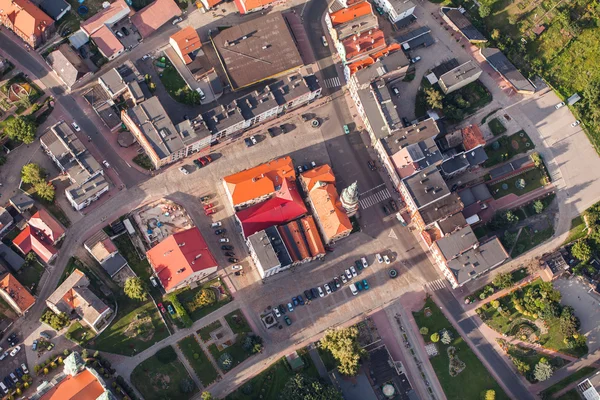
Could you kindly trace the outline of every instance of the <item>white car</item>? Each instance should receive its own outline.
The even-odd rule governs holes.
[[[556,105],[555,104],[555,109],[559,109],[563,107],[564,105],[565,107],[565,102],[562,102],[560,103]]]
[[[216,221],[218,222],[214,222],[211,224],[211,228],[218,228],[222,226],[222,222],[220,221]]]
[[[147,60],[151,57],[149,53],[147,54],[145,54],[142,58],[143,61]]]
[[[319,285],[317,288],[319,295],[319,297],[324,297],[325,294],[324,293],[321,287]]]
[[[352,294],[352,295],[356,296],[358,293],[358,291],[355,285],[356,284],[351,284],[349,287]]]
[[[345,271],[346,277],[349,279],[347,280],[351,280],[353,276],[352,275],[352,274],[349,269],[346,269]]]
[[[383,256],[383,257],[385,264],[390,264],[391,261],[390,260],[388,256],[386,255]]]
[[[177,18],[176,18],[172,21],[172,25],[175,25],[180,22],[183,21],[183,18],[179,17]]]
[[[571,127],[575,127],[579,125],[580,125],[581,122],[578,120],[577,120],[571,124]]]
[[[17,346],[10,352],[10,356],[14,357],[21,349],[21,346]]]
[[[183,167],[179,167],[178,170],[185,175],[187,175],[190,173]]]
[[[363,268],[367,268],[369,265],[365,257],[362,257],[361,260],[363,267]]]
[[[352,276],[352,277],[356,277],[357,276],[357,272],[354,266],[351,266],[350,269]]]
[[[220,241],[218,242],[223,243],[228,243],[231,241],[227,238],[222,238],[218,240]]]
[[[243,266],[241,265],[233,265],[232,268],[232,270],[242,270],[243,268]]]
[[[348,281],[345,273],[343,273],[340,277],[343,283],[344,284],[348,282],[346,281]]]
[[[276,317],[276,318],[280,318],[281,316],[281,314],[277,306],[274,306],[273,309],[274,313]]]
[[[378,262],[379,264],[380,262],[380,264],[384,262],[384,261],[380,254],[378,253],[376,254],[376,258]]]
[[[327,295],[331,294],[331,289],[329,285],[330,284],[325,284],[323,285],[325,290],[326,294]]]
[[[76,131],[78,132],[82,130],[81,129],[76,122],[72,122],[71,124],[72,126],[75,130]]]
[[[29,374],[29,371],[26,364],[22,363],[21,366],[22,369],[25,374]]]
[[[251,136],[250,139],[253,145],[256,145],[257,144],[257,140],[256,140],[255,136]]]
[[[105,160],[103,160],[102,163],[106,168],[110,168],[110,164]]]
[[[322,36],[322,42],[324,47],[328,47],[328,43],[326,37],[324,36]]]
[[[419,56],[417,56],[413,58],[412,57],[411,61],[413,64],[416,63],[421,60],[421,57]]]

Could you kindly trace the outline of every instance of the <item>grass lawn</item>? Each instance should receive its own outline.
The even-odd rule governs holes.
[[[217,379],[219,375],[198,343],[194,335],[192,334],[178,342],[178,345],[181,350],[198,377],[204,386],[208,386]]]
[[[222,327],[221,321],[217,320],[212,323],[198,330],[197,333],[203,341],[204,342],[206,342],[211,339],[210,334],[211,333],[216,330]]]
[[[217,279],[202,283],[194,289],[187,288],[176,293],[178,299],[184,307],[192,320],[195,321],[204,317],[230,302],[232,298],[225,285],[220,284],[226,294],[221,294],[219,300],[211,305],[195,308],[190,306],[198,292],[205,288],[209,288],[219,282]]]
[[[546,179],[543,171],[538,168],[533,168],[533,169],[526,171],[521,174],[517,175],[502,181],[487,186],[495,199],[498,199],[511,193],[520,196],[543,186],[545,185]],[[522,189],[517,186],[517,182],[521,181],[521,179],[525,179],[525,185]]]
[[[572,220],[571,224],[571,228],[568,236],[564,243],[565,244],[570,243],[587,236],[587,227],[584,220],[581,215]]]
[[[427,111],[429,107],[426,98],[425,89],[431,88],[431,85],[427,79],[423,78],[421,82],[421,85],[417,93],[415,100],[415,114],[416,118],[420,118],[427,115]]]
[[[586,366],[577,371],[560,381],[545,390],[541,392],[542,398],[550,398],[554,394],[565,388],[573,382],[577,382],[596,371],[596,368],[588,366]]]
[[[507,130],[498,118],[493,118],[493,119],[489,121],[488,125],[490,129],[494,136],[498,136],[506,132]]]
[[[489,232],[486,226],[487,225],[482,224],[473,229],[473,230],[477,238],[479,239],[487,235]]]
[[[31,291],[31,293],[35,294],[42,275],[43,275],[44,271],[44,267],[40,264],[37,258],[34,262],[24,265],[15,275],[20,283]]]
[[[232,369],[249,357],[253,355],[251,352],[245,350],[242,346],[242,342],[244,335],[237,335],[236,342],[222,351],[219,351],[216,345],[214,344],[209,345],[208,349],[216,362],[219,366],[218,360],[221,355],[225,353],[229,353],[233,358],[233,362]],[[224,374],[229,371],[223,370]]]
[[[444,96],[442,100],[443,106],[443,110],[447,118],[452,121],[457,122],[472,114],[492,101],[492,95],[482,83],[478,80],[473,82],[453,92]]]
[[[439,355],[430,359],[432,365],[448,399],[480,400],[482,391],[493,389],[496,393],[496,399],[500,400],[509,398],[480,361],[449,322],[435,303],[429,297],[424,305],[431,310],[431,316],[426,317],[423,310],[413,313],[418,327],[427,327],[431,333],[446,329],[452,333],[454,338],[452,344],[456,349],[456,356],[466,364],[466,368],[453,378],[449,373],[449,357],[446,351],[447,346],[438,341]]]
[[[244,333],[248,333],[252,331],[247,321],[242,312],[238,309],[226,315],[225,319],[232,330],[235,334]]]
[[[180,383],[185,380],[192,380],[184,366],[178,359],[167,363],[162,362],[156,354],[141,363],[131,372],[131,382],[142,395],[145,400],[159,400],[172,399],[185,400],[191,398],[194,394],[198,392],[198,387],[188,393],[183,393],[180,389]]]
[[[121,296],[118,300],[118,314],[112,324],[95,339],[87,344],[91,348],[107,352],[131,356],[144,350],[155,343],[164,339],[170,335],[160,316],[159,312],[151,300],[143,303],[130,299],[125,296]]]
[[[266,370],[226,397],[226,400],[252,400],[256,399],[273,400],[278,400],[282,398],[284,386],[287,382],[294,374],[285,358],[281,358]],[[303,373],[315,379],[319,378],[318,373],[305,349],[297,351],[305,363],[305,368],[298,373]]]
[[[129,237],[128,234],[123,234],[112,240],[113,242],[121,254],[125,258],[132,269],[144,282],[148,282],[151,275],[151,267],[146,259],[140,259],[139,255]]]
[[[560,357],[553,357],[549,355],[535,351],[534,349],[527,348],[523,346],[515,345],[510,345],[508,352],[509,355],[514,358],[529,365],[530,369],[529,373],[525,374],[527,380],[532,383],[536,383],[538,381],[533,377],[533,372],[536,366],[542,358],[546,358],[555,368],[559,368],[565,365],[568,362]]]
[[[317,349],[321,359],[326,367],[327,371],[331,371],[335,369],[337,366],[337,362],[329,350],[326,350],[321,348],[317,346]]]
[[[39,202],[63,225],[67,228],[72,224],[70,220],[60,206],[55,202],[50,202],[46,200],[40,198],[37,194],[37,192],[32,193],[32,197]]]
[[[170,96],[175,100],[182,103],[192,105],[199,104],[199,96],[196,98],[197,93],[190,90],[186,83],[177,70],[165,56],[166,62],[165,61],[166,66],[160,76],[161,81]]]
[[[135,163],[141,167],[145,169],[150,171],[154,170],[154,165],[149,157],[145,154],[138,154],[131,160]]]
[[[513,250],[511,254],[513,258],[518,256],[526,252],[547,240],[551,238],[554,233],[554,228],[555,227],[551,226],[545,229],[539,230],[536,232],[529,227],[524,227],[521,231]]]
[[[571,389],[563,394],[563,395],[557,398],[557,400],[580,400],[581,398],[578,393],[576,389]]]
[[[488,155],[488,160],[484,163],[484,167],[488,168],[497,164],[507,161],[512,158],[517,154],[524,153],[535,148],[535,146],[525,131],[522,130],[510,136],[502,136],[496,141],[484,147],[487,155]]]
[[[95,337],[94,331],[89,328],[82,325],[79,321],[74,321],[70,326],[67,332],[66,337],[70,340],[74,341],[76,343],[81,344],[90,340]]]

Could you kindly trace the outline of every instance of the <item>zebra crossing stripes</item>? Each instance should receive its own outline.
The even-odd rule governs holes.
[[[446,286],[447,281],[444,279],[441,278],[434,281],[430,282],[427,283],[427,285],[430,289],[434,291],[444,289],[448,286]]]
[[[341,82],[339,78],[340,77],[332,77],[334,78],[329,78],[325,79],[325,86],[328,88],[332,88],[342,86]]]
[[[374,205],[391,197],[390,191],[386,187],[385,189],[370,195],[369,196],[359,200],[360,205],[364,209],[368,208]]]

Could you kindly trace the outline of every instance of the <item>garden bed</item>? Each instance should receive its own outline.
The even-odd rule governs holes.
[[[544,186],[547,182],[546,177],[542,170],[538,168],[533,168],[520,174],[499,182],[487,186],[495,199],[499,199],[509,194],[513,194],[520,196]]]
[[[210,334],[214,331],[215,331],[222,327],[221,321],[217,320],[212,323],[198,330],[197,333],[203,342],[208,342],[211,338]]]
[[[524,153],[528,151],[533,150],[535,146],[525,131],[522,130],[510,136],[502,136],[496,141],[484,147],[487,155],[488,155],[488,159],[483,166],[487,168],[509,160],[518,154]]]
[[[193,289],[187,288],[177,292],[176,293],[177,298],[181,303],[192,320],[196,321],[208,315],[223,306],[229,303],[232,299],[231,295],[225,285],[219,279],[215,279],[210,281],[202,283]],[[214,303],[196,308],[192,307],[192,303],[198,293],[205,289],[219,291],[215,286],[220,286],[222,290]]]
[[[215,368],[211,363],[201,347],[196,340],[195,336],[193,334],[183,339],[178,342],[178,345],[187,360],[194,370],[197,376],[205,387],[214,382],[219,376],[219,375]]]
[[[493,119],[489,121],[488,125],[490,129],[490,130],[494,136],[498,136],[501,135],[507,131],[506,127],[502,124],[498,118],[493,118]]]
[[[242,312],[238,309],[226,315],[225,319],[233,332],[237,334],[244,333],[248,333],[252,331],[247,321]]]

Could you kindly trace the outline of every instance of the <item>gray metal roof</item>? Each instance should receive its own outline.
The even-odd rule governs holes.
[[[121,254],[118,253],[104,260],[101,264],[102,268],[112,277],[114,275],[124,267],[127,265],[127,262]]]
[[[494,268],[502,264],[509,256],[497,237],[485,243],[479,245],[476,249],[472,249],[462,254],[458,257],[448,262],[447,266],[454,276],[459,285],[461,285]]]
[[[444,218],[462,211],[463,205],[459,197],[456,193],[451,193],[451,194],[435,201],[426,206],[422,207],[419,212],[425,224],[428,225],[436,222]]]
[[[78,49],[84,45],[89,42],[89,38],[86,34],[82,29],[80,29],[69,37],[69,41],[74,48]]]
[[[412,1],[408,0],[388,0],[388,1],[397,14],[401,14],[410,9],[415,7],[415,5]]]
[[[58,49],[50,53],[46,59],[47,62],[51,67],[70,88],[73,85],[86,74],[91,71],[79,56],[68,44],[64,43],[58,47]]]
[[[530,156],[523,156],[523,157],[513,160],[508,163],[490,170],[489,172],[491,179],[496,179],[521,168],[530,163],[532,163]]]
[[[535,92],[535,87],[527,79],[508,59],[498,48],[484,48],[480,50],[482,55],[492,67],[506,79],[518,91],[531,93]]]
[[[264,230],[248,236],[247,239],[250,243],[253,250],[256,256],[259,261],[261,266],[265,271],[278,266],[282,265],[278,258],[272,245],[267,235]]]
[[[478,243],[478,240],[471,227],[468,224],[467,226],[439,239],[435,242],[446,260],[450,260],[458,256]]]
[[[106,180],[103,175],[97,175],[97,176],[82,184],[76,183],[70,186],[66,189],[75,203],[80,204],[85,202],[107,188],[109,184]]]
[[[405,34],[399,35],[395,37],[396,41],[401,45],[417,38],[420,36],[425,35],[431,32],[430,28],[426,26],[422,26],[409,32]]]
[[[389,134],[389,130],[385,121],[377,105],[377,103],[372,94],[370,89],[365,89],[361,90],[358,90],[358,94],[369,123],[374,133],[375,137],[380,138],[380,139],[385,137]]]
[[[5,244],[0,242],[0,264],[9,270],[16,272],[21,269],[25,262],[23,258],[9,247]]]
[[[460,64],[457,59],[453,58],[443,62],[437,66],[431,69],[431,71],[438,79],[444,74],[459,66]]]
[[[56,21],[59,16],[65,11],[71,10],[71,5],[63,0],[42,0],[39,4],[40,9],[41,9],[49,16]]]
[[[466,156],[467,159],[470,165],[473,166],[479,165],[485,162],[488,158],[483,146],[482,147],[481,145],[477,147],[465,152]]]
[[[10,198],[10,202],[17,210],[17,211],[21,212],[29,208],[33,207],[34,203],[34,202],[26,193],[19,190],[19,193],[14,196]]]
[[[447,159],[441,164],[440,168],[444,174],[449,175],[461,170],[468,169],[469,163],[465,155],[463,153]]]
[[[112,68],[104,74],[98,78],[108,89],[112,97],[122,92],[126,89],[126,84],[124,80],[117,70],[116,68]]]
[[[355,18],[345,23],[337,25],[334,28],[337,33],[339,42],[340,41],[355,34],[356,35],[363,32],[367,32],[370,30],[377,29],[379,25],[377,16],[372,13]]]
[[[365,68],[358,70],[355,74],[356,78],[360,84],[367,84],[378,78],[390,73],[408,66],[411,63],[403,51],[396,51],[381,58],[373,64]]]
[[[465,63],[456,67],[440,76],[439,79],[448,89],[458,84],[475,76],[481,75],[482,71],[480,67],[476,63],[470,60]]]
[[[470,41],[487,41],[486,37],[474,27],[470,20],[459,11],[459,9],[455,8],[442,7],[442,11],[461,33]]]
[[[466,220],[462,213],[459,212],[455,214],[437,222],[437,223],[442,234],[445,235],[454,231],[459,228],[466,226],[467,224]]]

